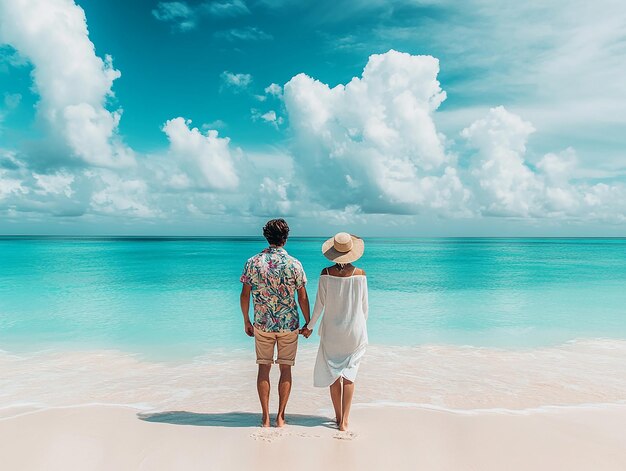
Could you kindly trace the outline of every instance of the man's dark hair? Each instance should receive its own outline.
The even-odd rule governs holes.
[[[289,233],[289,227],[287,223],[284,219],[273,219],[268,221],[263,228],[263,235],[267,240],[270,245],[274,245],[281,246],[285,244],[287,240]]]

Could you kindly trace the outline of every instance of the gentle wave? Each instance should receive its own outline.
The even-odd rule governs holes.
[[[358,404],[403,404],[457,411],[523,411],[547,407],[598,404],[623,404],[626,399],[626,341],[603,339],[581,339],[558,346],[527,349],[512,349],[443,345],[427,345],[415,347],[394,347],[371,345],[360,369],[355,398]],[[0,352],[0,409],[18,406],[25,408],[60,407],[91,403],[128,405],[148,410],[253,411],[258,408],[255,384],[255,366],[253,349],[216,350],[188,361],[153,362],[135,354],[111,350],[87,351],[46,351],[22,355]],[[315,346],[304,344],[299,352],[294,373],[294,388],[290,402],[291,411],[308,412],[329,409],[327,390],[312,388],[312,372],[316,351]],[[277,371],[273,371],[273,382],[277,382]]]

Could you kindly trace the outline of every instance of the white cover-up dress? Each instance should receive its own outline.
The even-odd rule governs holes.
[[[340,277],[324,274],[320,276],[317,295],[313,312],[308,328],[313,329],[317,321],[321,318],[319,330],[320,342],[314,370],[314,387],[327,387],[334,383],[339,377],[343,377],[351,381],[355,381],[360,361],[364,355],[368,339],[366,325],[368,314],[368,299],[367,278],[363,275],[354,275],[347,277]]]

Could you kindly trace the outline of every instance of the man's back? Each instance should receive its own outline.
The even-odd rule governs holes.
[[[240,282],[250,285],[254,304],[254,324],[256,328],[266,332],[275,332],[294,331],[299,328],[299,318],[295,296],[296,291],[306,284],[306,276],[301,264],[298,260],[288,254],[283,247],[269,247],[251,258],[246,262]]]

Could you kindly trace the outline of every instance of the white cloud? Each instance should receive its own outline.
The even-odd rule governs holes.
[[[91,179],[94,190],[91,196],[91,208],[97,213],[116,216],[125,215],[140,218],[151,218],[160,216],[160,211],[151,208],[148,202],[149,197],[147,183],[141,179],[125,179],[121,177],[116,173],[108,170],[100,170],[98,171],[88,171],[87,176]]]
[[[593,185],[573,180],[578,160],[572,148],[559,153],[549,153],[543,156],[533,168],[526,159],[526,147],[529,136],[535,131],[534,126],[502,107],[498,107],[490,110],[485,118],[479,119],[463,130],[462,135],[479,152],[471,157],[471,171],[469,176],[482,214],[494,216],[543,218],[550,217],[623,221],[626,217],[626,188],[621,184],[611,184],[601,183]]]
[[[47,124],[53,136],[61,136],[74,155],[88,164],[110,167],[128,166],[134,163],[133,152],[118,139],[117,128],[121,111],[110,112],[105,107],[108,99],[113,96],[112,83],[122,74],[113,68],[111,59],[108,55],[104,61],[95,54],[94,46],[89,38],[84,11],[71,0],[23,0],[0,2],[0,41],[11,45],[34,65],[33,75],[35,87],[39,94],[38,113]]]
[[[186,2],[173,1],[171,2],[159,2],[156,8],[152,10],[152,13],[155,18],[160,21],[172,23],[176,29],[182,32],[196,28],[196,14],[193,8],[189,6]]]
[[[170,155],[179,165],[187,177],[177,177],[179,186],[187,186],[189,181],[193,181],[200,188],[211,190],[224,191],[237,189],[239,178],[235,169],[235,159],[229,145],[231,139],[218,137],[218,131],[210,130],[204,135],[196,128],[189,128],[190,122],[181,117],[167,121],[163,128],[170,142]],[[234,150],[235,155],[239,154],[240,150]]]
[[[24,186],[22,180],[9,176],[9,172],[5,170],[0,169],[0,201],[7,198],[12,195],[15,195],[28,193],[28,189]]]
[[[472,174],[478,181],[477,189],[485,206],[482,210],[491,215],[529,216],[536,212],[538,204],[535,199],[542,190],[542,183],[525,163],[524,158],[528,136],[535,131],[532,125],[501,107],[491,109],[486,118],[478,120],[462,131],[462,136],[466,138],[472,146],[479,150],[479,155],[472,169]]]
[[[236,91],[241,90],[247,89],[251,84],[253,80],[251,74],[239,73],[234,73],[227,71],[223,71],[220,76],[222,82],[222,86],[230,88]]]
[[[535,126],[501,107],[494,108],[461,132],[472,152],[457,148],[435,126],[434,116],[446,96],[438,81],[439,64],[436,58],[391,52],[371,56],[361,76],[333,88],[304,74],[296,75],[283,88],[274,82],[264,89],[265,103],[274,103],[272,111],[252,109],[252,118],[277,127],[289,116],[291,155],[280,151],[248,156],[213,129],[225,126],[219,120],[202,126],[202,132],[180,117],[167,121],[162,128],[169,140],[169,148],[148,156],[137,156],[121,142],[117,132],[122,110],[108,110],[113,83],[120,75],[107,55],[102,59],[95,55],[82,9],[69,0],[22,0],[0,3],[0,39],[11,44],[34,65],[34,85],[41,97],[37,112],[54,137],[58,135],[74,156],[88,165],[105,168],[88,170],[64,161],[54,167],[33,167],[23,152],[0,153],[0,210],[5,214],[44,213],[58,216],[105,215],[135,218],[294,215],[344,224],[381,218],[370,213],[420,214],[425,217],[482,215],[509,218],[550,218],[556,220],[626,222],[626,190],[624,184],[613,182],[592,183],[581,180],[577,153],[571,148],[537,157],[527,147]],[[196,20],[199,9],[182,2],[167,2],[169,10],[159,9],[160,19],[180,24]],[[252,75],[225,71],[221,76],[223,86],[239,91],[252,89]],[[216,33],[229,40],[269,39],[260,29],[252,27]],[[227,16],[228,9],[246,4],[227,0],[203,4],[208,15]],[[19,106],[18,95],[5,95],[5,107]],[[463,165],[458,165],[455,150],[462,151]],[[399,224],[406,219],[388,219]],[[187,5],[188,11],[173,4]],[[569,71],[577,69],[561,63]]]
[[[58,216],[76,216],[84,214],[91,191],[91,186],[82,179],[82,170],[77,174],[73,174],[68,171],[61,171],[45,174],[33,172],[11,152],[0,151],[0,195],[0,213],[7,215],[12,214],[16,217],[29,213],[33,213]]]
[[[34,191],[40,194],[44,195],[53,194],[62,194],[69,198],[74,194],[74,190],[72,188],[72,184],[75,179],[73,175],[63,172],[58,172],[54,174],[41,174],[33,173],[33,176],[36,182],[37,189]]]
[[[433,116],[445,96],[437,81],[438,61],[430,56],[414,56],[391,51],[385,54],[371,56],[360,78],[332,88],[303,74],[294,77],[284,86],[284,101],[293,137],[294,175],[300,175],[312,201],[332,210],[355,206],[365,213],[430,213],[453,217],[486,216],[512,218],[554,218],[580,221],[600,219],[607,222],[626,220],[626,187],[620,183],[588,183],[576,177],[581,174],[576,153],[572,148],[548,153],[532,162],[527,161],[527,142],[535,130],[533,125],[502,107],[495,107],[460,133],[471,149],[464,157],[469,165],[458,166],[456,155],[449,148],[452,144],[435,127]]]
[[[388,15],[369,15],[360,27],[353,28],[346,42],[342,42],[343,31],[325,35],[328,49],[349,48],[349,53],[361,55],[390,48],[414,49],[415,45],[427,45],[427,51],[441,59],[447,71],[446,90],[454,99],[438,113],[439,130],[453,136],[484,113],[473,113],[478,108],[484,111],[501,103],[533,123],[542,132],[535,136],[533,145],[543,151],[564,144],[577,148],[582,166],[608,172],[615,176],[624,174],[624,149],[626,145],[626,133],[621,132],[626,124],[626,89],[619,78],[626,74],[626,3],[613,0],[600,2],[594,9],[585,0],[555,0],[547,2],[509,2],[505,9],[500,2],[482,0],[422,2],[403,0],[395,2],[397,9],[389,2]],[[336,21],[336,16],[324,11],[314,15],[328,21]],[[419,8],[434,9],[438,14],[420,14]],[[412,21],[408,23],[404,20],[410,13]],[[353,10],[342,5],[343,9],[353,14]],[[473,114],[468,120],[463,114]],[[447,119],[442,115],[453,114]]]
[[[261,41],[274,39],[271,35],[256,27],[249,26],[251,27],[237,28],[215,32],[214,36],[219,39],[224,39],[231,42],[238,41]]]
[[[408,213],[435,208],[444,213],[463,213],[470,194],[461,183],[456,170],[454,158],[444,150],[444,137],[437,132],[431,116],[446,97],[437,80],[439,64],[436,58],[428,56],[413,56],[391,50],[387,54],[371,55],[361,78],[354,78],[346,85],[339,85],[333,88],[301,73],[294,77],[284,86],[284,100],[294,138],[296,164],[315,188],[314,195],[333,207],[343,208],[348,205],[358,205],[366,212],[387,212]]]
[[[206,15],[221,18],[235,17],[249,14],[251,13],[244,0],[218,0],[216,1],[206,1],[200,4],[192,5],[185,1],[171,1],[159,2],[156,8],[152,10],[152,14],[157,20],[170,23],[175,31],[186,32],[195,29],[198,25],[202,17]]]
[[[282,87],[278,84],[274,83],[272,83],[264,89],[265,94],[274,96],[279,98],[281,97],[283,92]]]
[[[283,178],[273,179],[265,176],[259,186],[258,193],[255,198],[251,201],[251,211],[256,215],[272,217],[281,216],[290,216],[296,204],[292,188],[289,182]]]
[[[212,129],[223,129],[227,127],[227,123],[224,121],[220,119],[216,119],[216,120],[206,123],[202,124],[202,129],[205,131]]]
[[[222,17],[232,17],[251,14],[251,13],[245,2],[242,0],[222,0],[216,1],[207,2],[201,7],[206,11],[213,16]]]
[[[251,116],[253,121],[256,121],[260,120],[264,122],[268,123],[272,125],[277,129],[283,122],[283,118],[277,115],[277,114],[274,110],[270,110],[264,113],[263,113],[257,109],[253,108],[251,110]]]
[[[260,118],[261,119],[268,122],[275,122],[277,118],[276,114],[274,110],[271,110],[259,116]]]

